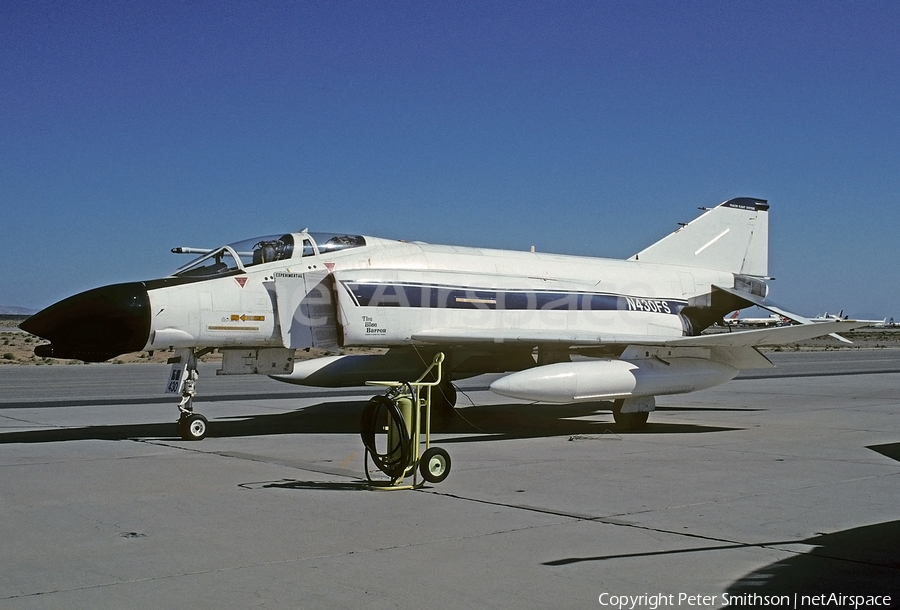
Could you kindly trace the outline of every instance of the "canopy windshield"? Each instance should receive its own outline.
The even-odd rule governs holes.
[[[366,242],[364,236],[332,233],[305,233],[273,235],[249,239],[233,243],[205,253],[198,258],[176,270],[172,275],[182,277],[212,277],[239,272],[255,265],[296,258],[327,254],[350,248],[365,246]]]
[[[226,245],[205,254],[176,270],[173,275],[184,277],[213,277],[243,270],[254,265],[292,258],[294,246],[294,237],[290,234],[279,236],[275,235],[253,238]]]
[[[350,248],[365,246],[366,242],[364,237],[359,235],[324,233],[317,232],[309,234],[317,244],[319,253],[324,254]]]

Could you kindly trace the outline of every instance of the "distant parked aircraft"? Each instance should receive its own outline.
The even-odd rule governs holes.
[[[844,315],[842,310],[837,314],[833,314],[825,313],[809,319],[813,322],[819,323],[824,322],[829,322],[837,320],[848,320],[849,316]],[[867,326],[878,327],[885,327],[888,323],[888,319],[886,318],[880,320],[876,320],[854,319],[854,321],[866,324]],[[893,324],[892,319],[891,317],[891,324]]]
[[[764,318],[754,318],[750,317],[742,318],[739,317],[740,311],[735,311],[732,315],[725,319],[724,323],[728,326],[762,327],[781,326],[790,323],[790,320],[778,314],[773,314]]]

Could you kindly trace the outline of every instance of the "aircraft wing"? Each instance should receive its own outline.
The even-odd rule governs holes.
[[[438,329],[421,331],[413,335],[413,340],[431,344],[477,344],[510,342],[533,344],[554,344],[575,347],[610,345],[634,345],[680,347],[749,347],[761,345],[774,345],[790,343],[832,333],[836,331],[845,331],[864,326],[865,322],[837,320],[832,322],[722,333],[689,337],[654,336],[648,335],[588,334],[553,330],[527,331],[487,329],[445,330]]]
[[[536,345],[555,345],[573,349],[606,346],[619,346],[623,349],[622,358],[652,355],[665,358],[674,356],[704,358],[727,364],[739,370],[770,368],[774,366],[756,347],[762,345],[779,345],[821,336],[835,330],[849,330],[863,326],[864,322],[834,321],[817,324],[789,326],[688,337],[643,336],[631,335],[574,334],[560,331],[518,332],[514,330],[496,331],[469,329],[462,331],[431,330],[418,333],[412,338],[419,342],[432,344],[475,345],[496,344],[508,342]]]
[[[724,363],[740,370],[770,368],[774,366],[769,359],[758,350],[757,346],[786,344],[828,334],[828,330],[850,330],[863,325],[856,322],[837,321],[828,323],[777,327],[735,332],[729,332],[689,337],[680,337],[663,341],[662,346],[670,356],[679,355],[701,357]],[[659,344],[638,342],[627,346],[623,357],[639,355],[648,348],[659,353]]]
[[[833,322],[815,323],[752,330],[737,332],[728,332],[690,337],[681,337],[667,340],[662,343],[668,346],[685,346],[710,347],[714,346],[729,347],[737,347],[786,344],[834,333],[838,331],[847,331],[864,326],[864,322],[838,320]],[[639,341],[635,344],[645,344]]]
[[[642,335],[573,333],[563,330],[554,330],[480,329],[449,329],[420,330],[411,337],[415,341],[431,344],[457,344],[461,345],[495,343],[553,344],[572,347],[611,345],[625,345],[650,342],[659,345],[673,338],[662,336],[657,337]]]

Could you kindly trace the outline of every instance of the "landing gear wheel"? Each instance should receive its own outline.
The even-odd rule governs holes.
[[[197,441],[202,440],[206,436],[208,429],[208,420],[202,415],[195,413],[190,415],[181,417],[178,422],[179,433],[183,440],[190,441]]]
[[[637,412],[623,413],[618,410],[613,410],[614,421],[623,428],[627,430],[634,430],[644,428],[647,424],[649,413],[647,412]]]
[[[420,473],[423,479],[431,483],[439,483],[445,480],[449,474],[451,466],[451,460],[448,452],[441,448],[437,447],[429,447],[422,455],[420,459]]]

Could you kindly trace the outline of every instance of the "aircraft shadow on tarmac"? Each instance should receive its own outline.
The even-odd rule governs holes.
[[[438,421],[433,424],[433,433],[457,435],[441,439],[441,443],[501,440],[563,436],[613,434],[674,434],[715,432],[737,429],[692,424],[656,423],[652,421],[640,431],[630,431],[614,423],[609,412],[610,402],[562,404],[512,404],[468,407],[461,409],[447,421]],[[207,411],[210,422],[208,437],[219,438],[311,433],[360,433],[360,416],[366,401],[354,401],[322,403],[283,413],[217,418]],[[77,440],[179,439],[174,418],[172,422],[143,424],[98,425],[0,433],[0,444],[54,442]],[[576,419],[596,415],[601,421]]]
[[[900,461],[900,443],[890,443],[886,444],[867,446],[867,448],[893,460]]]
[[[775,548],[787,545],[805,544],[815,547],[808,552],[796,554],[753,571],[731,584],[726,591],[729,595],[789,596],[792,608],[794,596],[831,594],[891,596],[890,608],[900,608],[900,521],[891,521],[817,536],[804,540],[791,540],[756,543],[725,543],[699,547],[628,554],[574,557],[545,562],[544,565],[560,567],[573,564],[666,555],[684,555],[687,562],[694,553],[753,548]],[[831,607],[847,607],[846,604],[831,604]],[[798,607],[808,607],[798,603]],[[751,606],[760,604],[746,603]]]
[[[804,544],[814,547],[810,552],[793,554],[783,559],[758,569],[733,582],[726,590],[729,596],[788,596],[793,608],[794,596],[839,595],[866,596],[891,596],[890,605],[879,607],[900,608],[900,521],[890,521],[816,536],[803,540],[790,540],[755,543],[722,543],[703,547],[618,555],[601,555],[589,557],[571,557],[545,562],[547,566],[560,566],[588,562],[600,562],[616,559],[683,554],[687,559],[693,553],[752,548],[776,548],[788,545]],[[895,461],[900,461],[900,442],[866,447]],[[854,607],[852,603],[830,603],[829,607]],[[811,607],[799,597],[797,607]],[[743,605],[760,605],[751,598],[742,599],[752,599]]]
[[[900,521],[892,521],[816,536],[801,542],[816,547],[807,553],[795,555],[758,569],[738,580],[727,589],[729,595],[757,594],[764,595],[788,595],[793,601],[793,595],[812,595],[831,594],[891,596],[890,608],[900,608]],[[836,607],[846,607],[845,603]]]

